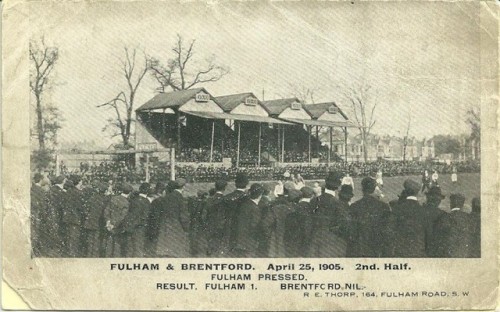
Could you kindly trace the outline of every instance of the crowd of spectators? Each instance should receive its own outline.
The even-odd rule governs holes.
[[[398,176],[419,175],[426,170],[443,174],[451,174],[454,167],[458,173],[475,172],[480,172],[480,161],[470,161],[451,163],[446,163],[411,161],[378,161],[376,162],[334,162],[329,165],[325,164],[313,165],[293,165],[276,167],[264,166],[259,167],[255,165],[226,168],[209,165],[189,166],[190,165],[176,166],[176,177],[182,177],[191,182],[212,182],[218,179],[234,179],[239,172],[246,173],[251,180],[258,181],[280,180],[287,175],[294,175],[299,174],[305,179],[311,180],[322,179],[328,172],[333,170],[348,173],[353,177],[367,176],[375,171],[381,171],[384,176]],[[62,164],[61,173],[67,175],[79,173],[86,182],[94,180],[107,181],[126,181],[130,183],[139,183],[145,180],[146,174],[146,169],[143,165],[136,169],[123,162],[104,162],[97,165],[82,164],[79,170],[70,171]],[[155,182],[170,179],[170,166],[165,163],[151,163],[149,167],[150,182]]]

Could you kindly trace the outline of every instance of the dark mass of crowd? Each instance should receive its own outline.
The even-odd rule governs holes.
[[[233,167],[229,168],[206,165],[193,166],[189,165],[175,165],[176,177],[184,178],[190,182],[209,182],[221,179],[234,179],[238,173],[244,173],[253,181],[278,181],[289,175],[300,174],[305,180],[314,180],[323,179],[326,173],[333,170],[343,172],[353,177],[359,177],[366,176],[375,171],[381,171],[384,176],[397,176],[420,175],[426,170],[430,172],[436,171],[441,174],[450,174],[454,171],[460,173],[480,172],[480,161],[470,161],[451,163],[446,163],[415,161],[392,161],[362,162],[343,162],[339,161],[328,164],[308,165],[290,165],[277,167],[255,166],[242,166],[238,168]],[[98,165],[81,164],[80,169],[72,172],[62,167],[61,173],[65,175],[77,174],[82,176],[83,181],[86,185],[92,180],[125,182],[136,184],[145,181],[146,171],[145,166],[135,169],[123,162],[104,162]],[[154,183],[168,180],[170,176],[170,166],[166,163],[151,163],[149,167],[150,182]]]
[[[185,198],[182,192],[187,181],[183,177],[167,183],[159,182],[153,186],[149,183],[141,183],[137,191],[130,183],[122,182],[115,185],[95,179],[86,185],[80,175],[54,177],[52,185],[47,185],[42,175],[35,174],[31,194],[32,247],[34,256],[43,257],[406,257],[480,257],[480,198],[472,199],[472,214],[463,211],[466,198],[461,194],[450,194],[450,213],[438,208],[444,197],[436,179],[426,186],[426,201],[421,205],[416,196],[421,190],[422,184],[408,178],[404,183],[400,197],[388,203],[380,199],[381,186],[373,175],[362,179],[363,198],[351,204],[353,196],[352,184],[342,184],[346,177],[338,171],[331,171],[326,178],[323,190],[303,186],[298,190],[280,184],[273,192],[276,197],[268,196],[272,190],[259,183],[249,184],[250,174],[238,172],[235,177],[236,191],[226,193],[227,179],[218,179],[209,193],[200,192],[196,197]]]

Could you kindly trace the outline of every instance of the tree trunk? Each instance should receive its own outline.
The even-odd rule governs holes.
[[[367,144],[366,140],[363,140],[363,152],[364,162],[366,163],[368,161],[368,157]]]
[[[45,135],[43,127],[43,117],[41,101],[40,96],[37,92],[35,95],[36,97],[36,103],[37,123],[37,132],[39,147],[40,151],[45,149]]]

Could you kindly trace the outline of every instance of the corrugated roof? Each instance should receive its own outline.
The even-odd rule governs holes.
[[[254,94],[249,92],[248,93],[244,93],[228,95],[215,97],[216,102],[217,102],[222,109],[226,112],[228,112],[232,111],[235,107],[244,102],[244,101],[247,97],[252,96],[256,98]]]
[[[278,115],[282,113],[286,108],[290,107],[292,103],[297,102],[301,102],[296,98],[287,98],[285,99],[280,99],[265,101],[262,102],[262,104],[268,111],[271,115]]]
[[[328,111],[329,107],[334,106],[338,108],[341,115],[347,120],[348,120],[348,118],[335,102],[327,102],[323,103],[313,104],[304,105],[304,108],[316,119],[320,117],[324,112]]]
[[[201,91],[203,91],[208,94],[210,94],[203,88],[197,88],[191,89],[177,91],[166,93],[161,93],[157,95],[138,108],[136,111],[143,111],[161,108],[177,107],[183,105],[191,99],[195,97],[195,95]]]

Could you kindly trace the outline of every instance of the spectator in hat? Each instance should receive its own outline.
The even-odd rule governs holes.
[[[164,212],[160,217],[160,221],[159,234],[157,246],[157,255],[165,257],[174,257],[178,258],[185,257],[189,257],[189,240],[188,236],[189,226],[189,215],[186,203],[182,193],[186,182],[184,179],[180,178],[175,180],[172,184],[173,191],[165,196],[163,201]]]
[[[351,224],[350,240],[347,249],[347,257],[385,257],[389,255],[388,243],[390,235],[389,226],[390,209],[388,205],[379,199],[374,194],[377,184],[375,180],[370,177],[367,177],[362,180],[362,187],[363,197],[359,200],[353,203],[350,208]]]
[[[197,197],[189,197],[187,206],[189,213],[189,236],[190,252],[191,256],[206,256],[206,237],[204,227],[204,217],[206,208],[206,204],[208,196],[208,192],[201,190],[197,190]]]
[[[272,201],[269,196],[272,186],[270,185],[264,185],[263,188],[264,188],[263,192],[262,197],[259,203],[260,213],[259,231],[261,236],[259,239],[258,254],[259,257],[268,257],[271,245],[276,239],[276,235],[277,217],[273,205]]]
[[[86,242],[86,257],[99,257],[103,256],[101,253],[103,249],[102,246],[104,237],[101,235],[104,230],[104,209],[109,205],[109,196],[104,195],[108,188],[108,184],[101,182],[97,182],[94,186],[96,191],[89,199],[86,205],[86,209],[85,218],[83,226],[84,235]]]
[[[313,222],[313,230],[311,242],[310,256],[315,257],[341,257],[345,256],[346,248],[346,240],[348,236],[348,219],[347,206],[338,199],[337,191],[340,185],[343,174],[339,172],[330,172],[325,181],[325,192],[314,202],[315,208],[312,216]]]
[[[222,201],[227,185],[227,181],[220,179],[215,182],[214,193],[207,201],[206,206],[206,211],[205,220],[207,237],[208,241],[207,252],[207,256],[220,256],[222,252],[222,246],[226,219],[225,218],[225,208]]]
[[[63,188],[66,181],[66,176],[61,175],[54,178],[53,186],[50,188],[49,193],[48,213],[45,222],[47,222],[47,249],[49,256],[62,256],[64,249],[64,239],[65,235],[63,222],[62,222],[64,206],[64,197],[66,190]]]
[[[291,211],[286,217],[284,221],[284,231],[283,242],[285,250],[285,257],[306,257],[308,254],[311,241],[312,225],[311,215],[313,208],[311,202],[315,195],[312,188],[305,186],[300,191],[300,201],[296,204],[292,204],[290,209]]]
[[[30,191],[31,205],[31,236],[32,252],[34,256],[38,256],[45,255],[44,245],[47,235],[46,231],[47,231],[45,222],[48,211],[47,200],[48,202],[47,194],[42,185],[43,176],[39,173],[35,173]]]
[[[239,173],[236,175],[235,182],[236,190],[224,196],[224,204],[226,208],[225,215],[226,220],[225,233],[224,235],[225,237],[224,241],[226,246],[229,251],[235,248],[236,244],[236,238],[238,230],[237,226],[239,215],[240,207],[247,196],[247,192],[246,189],[248,185],[249,181],[248,177],[246,173]]]
[[[151,207],[151,202],[147,195],[151,192],[151,187],[149,183],[142,183],[139,188],[139,194],[130,200],[129,210],[122,223],[120,233],[123,233],[127,241],[127,257],[146,257],[145,246],[145,236],[149,214]]]
[[[66,191],[63,198],[64,199],[63,204],[64,206],[62,219],[64,231],[64,236],[63,240],[64,244],[64,255],[67,257],[77,257],[82,256],[81,251],[81,245],[80,241],[82,236],[81,225],[84,203],[83,200],[83,194],[81,189],[82,181],[78,176],[73,176],[65,182],[64,187]]]
[[[163,207],[164,209],[163,200],[165,194],[166,184],[160,181],[156,183],[154,190],[149,193],[152,193],[148,197],[151,202],[151,208],[149,213],[146,231],[145,252],[148,257],[152,257],[156,256],[156,251],[159,233],[160,219],[160,215],[162,215]]]
[[[472,247],[474,243],[473,237],[474,231],[474,225],[470,215],[463,211],[465,201],[465,197],[461,194],[458,193],[450,195],[450,212],[444,217],[440,219],[437,225],[438,233],[443,237],[447,247],[442,249],[443,253],[438,256],[442,257],[453,258],[465,258],[472,257],[473,253]]]
[[[257,254],[257,250],[259,243],[259,238],[263,236],[258,232],[258,228],[260,220],[260,212],[259,203],[262,197],[265,188],[260,183],[255,183],[251,185],[248,193],[248,197],[243,201],[240,207],[237,220],[236,243],[232,254],[236,257],[255,257]]]
[[[301,197],[301,192],[297,190],[293,189],[285,189],[285,195],[279,198],[273,202],[273,210],[276,216],[276,241],[274,241],[270,248],[270,253],[269,253],[271,257],[286,257],[284,242],[286,238],[285,231],[286,231],[286,227],[285,223],[287,215],[295,211],[297,203]]]
[[[426,229],[425,220],[425,211],[419,203],[417,197],[421,187],[419,183],[411,179],[407,179],[404,183],[404,194],[407,196],[394,205],[391,221],[391,228],[393,235],[391,242],[392,246],[392,257],[426,257],[425,238]]]
[[[352,198],[354,197],[353,191],[353,187],[350,185],[345,184],[343,185],[342,185],[340,190],[339,193],[339,200],[345,204],[345,205],[349,206]]]
[[[481,258],[481,205],[479,196],[472,199],[472,210],[470,215],[472,222],[472,230],[473,228],[472,238],[471,257],[477,258]]]
[[[436,225],[440,218],[446,214],[444,210],[440,209],[440,205],[445,196],[443,195],[439,186],[431,186],[426,193],[426,201],[423,206],[425,214],[426,236],[426,251],[428,257],[435,257],[443,251],[438,250],[447,247],[441,239],[442,238],[439,234],[435,232]]]
[[[110,200],[104,211],[104,219],[107,232],[106,239],[106,257],[126,257],[126,245],[127,241],[123,234],[118,231],[122,226],[122,223],[126,216],[129,209],[129,196],[133,190],[133,188],[130,184],[123,182],[116,187],[119,194],[111,196]]]

